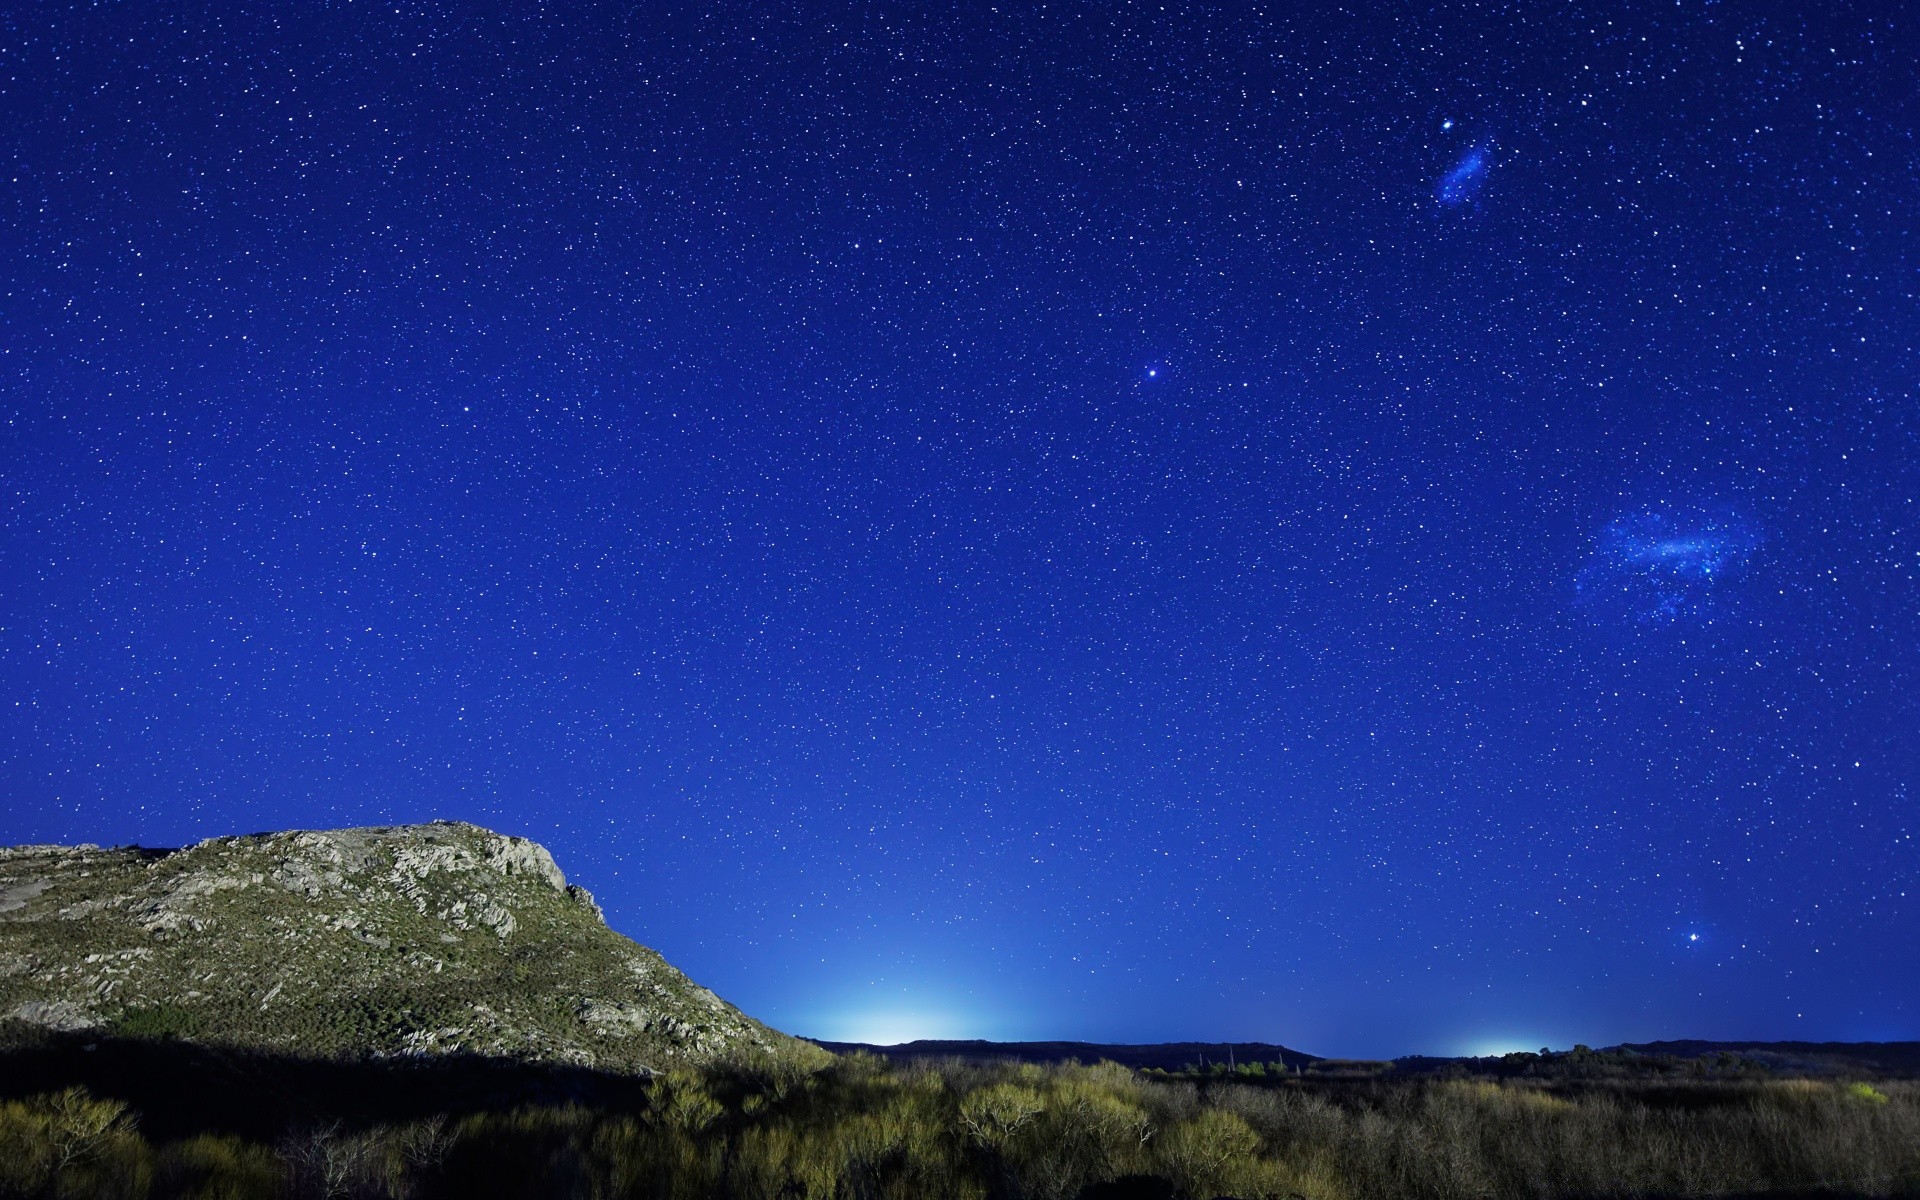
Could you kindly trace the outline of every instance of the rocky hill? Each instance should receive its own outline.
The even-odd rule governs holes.
[[[658,954],[609,929],[587,891],[571,886],[543,847],[461,822],[223,837],[178,850],[41,846],[0,848],[0,1018],[22,1025],[123,1037],[171,1038],[284,1053],[349,1058],[473,1054],[626,1071],[729,1058],[821,1055],[820,1051],[761,1025],[668,965]]]

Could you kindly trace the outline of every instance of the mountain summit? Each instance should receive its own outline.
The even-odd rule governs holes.
[[[609,929],[588,892],[571,885],[543,846],[464,823],[273,833],[211,839],[183,849],[22,846],[0,850],[0,1018],[66,1031],[95,1030],[107,1036],[164,1037],[271,1051],[352,1058],[467,1053],[626,1071],[728,1058],[816,1051],[747,1017],[642,946]]]

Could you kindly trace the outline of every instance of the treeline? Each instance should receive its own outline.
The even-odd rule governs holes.
[[[893,1066],[871,1055],[845,1055],[823,1065],[791,1062],[666,1072],[621,1104],[553,1102],[369,1123],[336,1117],[290,1126],[271,1138],[212,1129],[161,1138],[143,1132],[144,1116],[119,1100],[74,1087],[0,1102],[0,1193],[13,1197],[134,1200],[577,1198],[581,1200],[1208,1200],[1219,1196],[1355,1200],[1795,1194],[1920,1195],[1920,1083],[1818,1080],[1560,1081],[1533,1079],[1158,1079],[1112,1064],[1049,1067],[922,1060]]]
[[[1232,1079],[1249,1082],[1278,1081],[1296,1077],[1305,1079],[1328,1078],[1365,1078],[1382,1076],[1395,1070],[1395,1062],[1381,1060],[1319,1059],[1310,1064],[1294,1066],[1282,1061],[1196,1061],[1174,1069],[1151,1067],[1142,1068],[1143,1075],[1158,1080],[1213,1080]]]
[[[1399,1060],[1318,1059],[1296,1066],[1280,1061],[1237,1062],[1232,1059],[1190,1062],[1176,1069],[1144,1068],[1144,1074],[1157,1079],[1219,1080],[1229,1078],[1247,1082],[1301,1078],[1376,1078],[1390,1076],[1426,1075],[1456,1078],[1483,1077],[1521,1077],[1545,1080],[1762,1080],[1792,1075],[1760,1058],[1726,1050],[1693,1055],[1646,1053],[1623,1047],[1598,1050],[1578,1044],[1568,1051],[1511,1052],[1497,1057],[1465,1059],[1412,1057]]]
[[[1476,1068],[1489,1073],[1563,1079],[1632,1079],[1652,1077],[1675,1079],[1767,1079],[1777,1072],[1761,1059],[1727,1050],[1689,1056],[1644,1053],[1624,1047],[1597,1050],[1578,1044],[1568,1051],[1512,1052],[1493,1060],[1478,1060]]]

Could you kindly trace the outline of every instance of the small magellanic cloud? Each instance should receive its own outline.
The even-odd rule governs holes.
[[[1435,190],[1436,201],[1444,208],[1460,208],[1471,204],[1481,194],[1493,162],[1494,145],[1489,139],[1480,139],[1473,142],[1455,159],[1451,167],[1440,177]]]

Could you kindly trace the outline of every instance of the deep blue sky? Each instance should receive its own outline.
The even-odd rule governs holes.
[[[1417,5],[301,4],[21,6],[0,18],[0,840],[177,843],[241,830],[462,818],[541,839],[624,930],[774,1025],[818,1036],[1276,1040],[1321,1053],[1447,1052],[1660,1037],[1920,1037],[1920,304],[1920,49],[1898,4]]]

